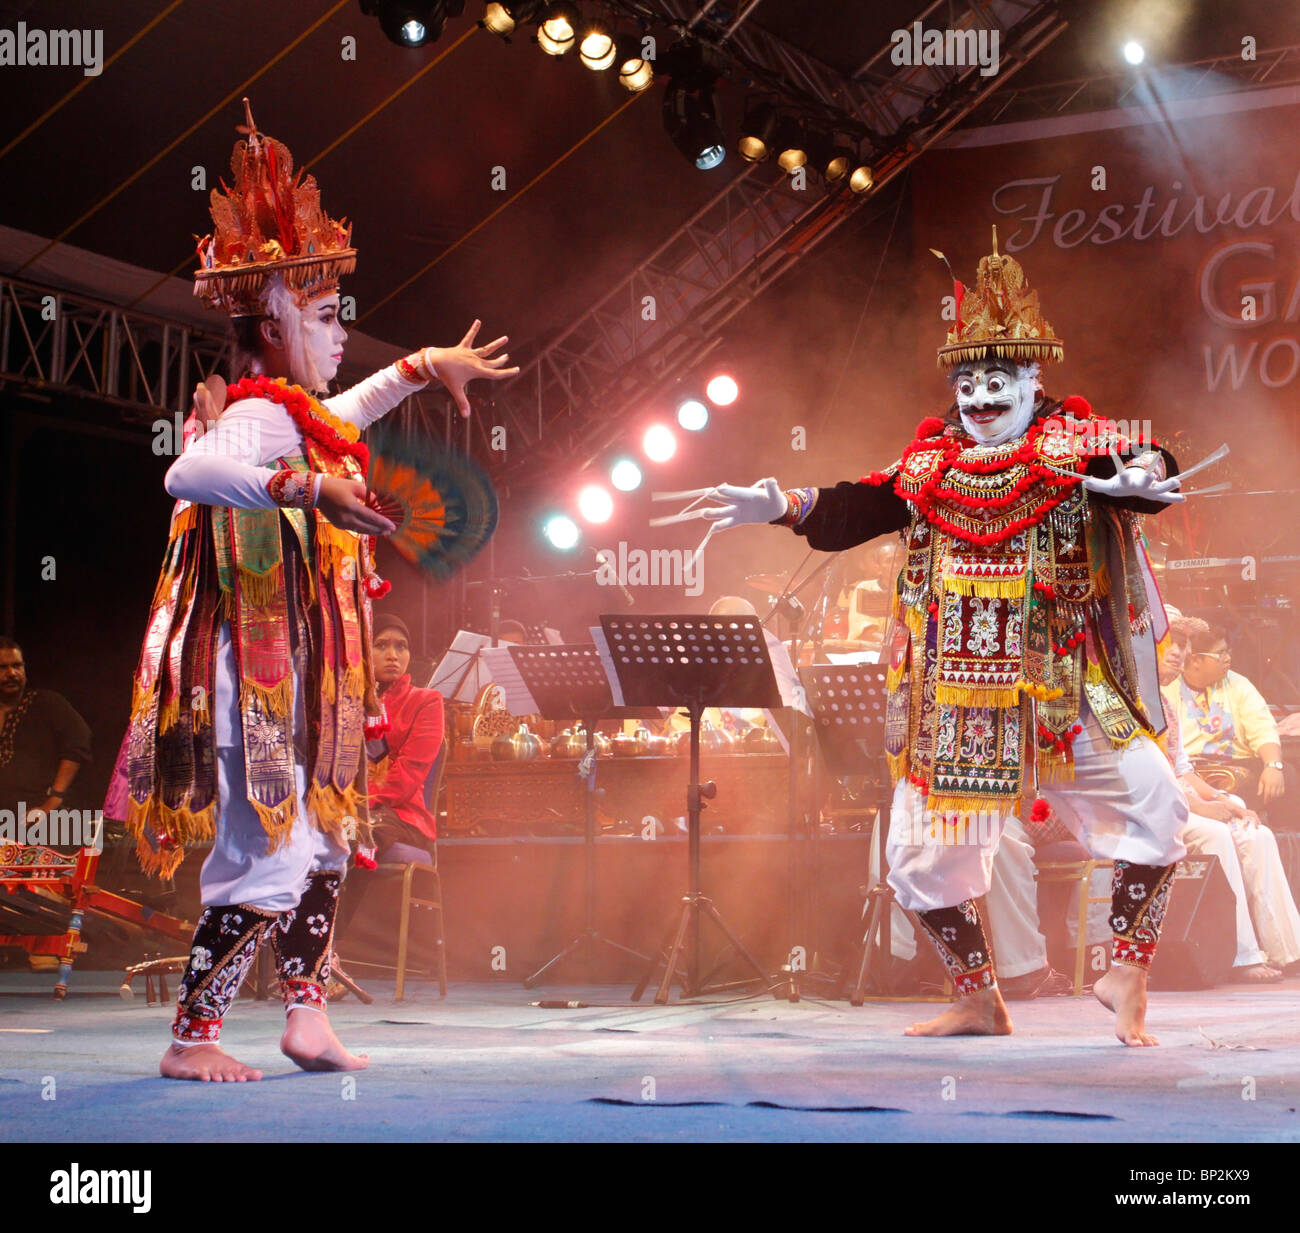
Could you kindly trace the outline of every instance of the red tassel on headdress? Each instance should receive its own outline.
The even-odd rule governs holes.
[[[385,709],[381,708],[381,714],[377,716],[367,717],[364,722],[364,736],[367,741],[376,740],[384,736],[390,729],[390,723]]]
[[[373,574],[366,577],[364,584],[367,595],[373,600],[386,596],[391,590],[391,582]]]

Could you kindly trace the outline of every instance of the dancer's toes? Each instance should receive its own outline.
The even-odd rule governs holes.
[[[365,1069],[369,1064],[369,1057],[365,1054],[354,1055],[345,1049],[335,1034],[326,1015],[320,1011],[304,1007],[295,1007],[288,1013],[285,1030],[281,1040],[281,1050],[302,1069],[314,1071],[336,1071]]]
[[[172,1043],[162,1057],[159,1070],[163,1077],[213,1082],[242,1082],[261,1080],[262,1072],[239,1062],[214,1044],[201,1044],[184,1047]]]
[[[1013,1026],[999,991],[996,986],[961,998],[948,1009],[933,1019],[914,1023],[903,1032],[909,1036],[934,1036],[1012,1034]]]
[[[1125,1045],[1133,1047],[1155,1046],[1159,1044],[1158,1038],[1146,1031],[1145,1018],[1147,1007],[1147,973],[1145,969],[1125,964],[1115,964],[1095,983],[1093,991],[1099,1001],[1116,1015],[1116,1036]]]

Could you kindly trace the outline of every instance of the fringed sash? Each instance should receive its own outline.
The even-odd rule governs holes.
[[[288,837],[297,814],[295,749],[309,750],[308,813],[314,826],[341,835],[348,817],[364,816],[364,793],[358,788],[366,696],[373,691],[363,628],[366,603],[359,536],[335,527],[312,511],[231,509],[189,504],[175,516],[135,678],[128,748],[128,829],[137,836],[140,859],[147,872],[170,877],[182,860],[184,845],[213,839],[217,799],[215,731],[212,708],[219,623],[229,619],[237,671],[248,798],[275,848]],[[283,466],[356,478],[361,469],[353,456],[337,456],[309,437],[305,442],[306,456],[280,461]],[[298,637],[307,661],[302,683],[308,733],[295,732],[291,612],[300,618]],[[291,606],[286,587],[293,586],[296,601]]]

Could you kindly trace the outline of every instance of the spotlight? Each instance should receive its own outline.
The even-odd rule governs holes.
[[[676,451],[676,439],[670,430],[662,425],[655,425],[647,430],[643,438],[642,447],[649,461],[662,463],[672,458]]]
[[[778,149],[777,162],[784,172],[791,173],[808,162],[807,141],[801,124],[792,119],[784,119],[778,125],[774,148]]]
[[[614,37],[607,24],[598,20],[592,20],[585,26],[579,46],[579,55],[583,64],[595,71],[605,70],[613,64],[616,57],[616,49]]]
[[[814,138],[810,140],[809,158],[814,167],[828,184],[838,183],[846,178],[855,166],[855,154],[851,148],[832,139],[824,138]]]
[[[634,35],[622,34],[616,38],[616,48],[619,82],[625,89],[634,94],[642,92],[650,86],[655,78],[652,63],[642,57],[642,49],[640,41]]]
[[[625,492],[633,491],[640,486],[642,479],[642,473],[640,467],[633,461],[629,459],[621,459],[615,463],[611,469],[611,482],[616,489]]]
[[[614,507],[612,497],[603,487],[593,484],[582,488],[578,498],[578,505],[582,518],[591,523],[603,523],[608,521],[612,515]]]
[[[867,192],[875,185],[873,170],[867,165],[859,165],[854,169],[849,178],[849,186],[852,192],[859,194]]]
[[[517,21],[512,5],[494,1],[487,4],[481,26],[490,33],[506,38],[513,33],[516,27]]]
[[[737,149],[743,159],[748,162],[760,162],[768,157],[776,129],[778,118],[775,108],[769,103],[761,102],[748,110],[742,126],[742,135],[739,139]]]
[[[692,89],[676,81],[670,83],[664,97],[663,116],[666,130],[680,152],[702,170],[708,170],[720,165],[725,159],[725,138],[717,119],[715,104],[711,87],[700,86]]]
[[[1145,57],[1145,51],[1141,43],[1131,39],[1123,45],[1122,53],[1127,63],[1135,66],[1141,64]]]
[[[727,406],[733,403],[738,396],[739,390],[736,381],[730,376],[726,374],[719,374],[711,379],[706,386],[706,395],[716,406]]]
[[[361,0],[361,8],[364,15],[377,17],[382,30],[391,41],[402,47],[418,47],[435,41],[442,35],[448,16],[458,16],[463,12],[465,0]]]
[[[547,5],[537,35],[538,44],[547,55],[561,56],[573,47],[576,41],[576,29],[579,19],[575,6],[565,0],[558,0]]]
[[[553,547],[562,551],[569,551],[576,546],[580,538],[580,532],[576,523],[565,515],[552,515],[542,526],[543,535]]]
[[[701,431],[708,423],[708,411],[705,405],[697,399],[688,399],[680,404],[677,410],[677,418],[681,427],[689,431]]]

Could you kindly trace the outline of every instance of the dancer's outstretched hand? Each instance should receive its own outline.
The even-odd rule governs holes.
[[[1138,498],[1164,503],[1185,502],[1186,496],[1177,491],[1181,481],[1178,477],[1161,480],[1156,477],[1154,472],[1141,467],[1126,465],[1116,450],[1111,448],[1110,455],[1115,464],[1116,472],[1113,476],[1105,478],[1086,476],[1082,482],[1087,490],[1117,499]]]
[[[476,319],[460,343],[450,348],[428,347],[427,356],[438,378],[452,395],[463,417],[468,417],[472,411],[464,389],[470,380],[478,378],[500,380],[519,374],[518,366],[508,368],[504,367],[509,358],[508,354],[493,356],[493,352],[508,341],[508,336],[502,336],[490,343],[475,348],[473,344],[482,322]]]
[[[397,529],[395,524],[366,505],[366,485],[361,481],[326,475],[321,482],[316,507],[323,516],[334,525],[359,534],[386,535]]]
[[[750,487],[722,484],[711,490],[710,497],[720,502],[719,506],[704,510],[701,516],[714,522],[717,530],[723,530],[746,523],[769,523],[786,514],[788,501],[775,478],[769,477]]]

